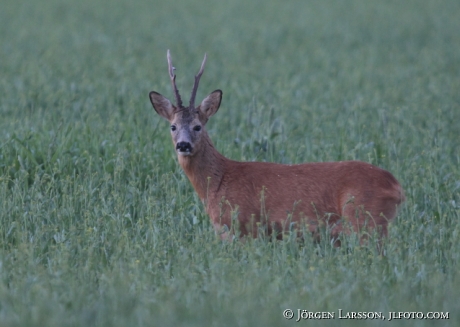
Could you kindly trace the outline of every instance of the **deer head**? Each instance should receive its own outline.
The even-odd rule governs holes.
[[[195,107],[195,99],[200,79],[203,73],[207,57],[205,54],[200,70],[196,76],[190,99],[189,107],[184,107],[175,81],[176,76],[174,72],[175,68],[173,67],[169,50],[167,51],[168,69],[172,86],[176,100],[176,105],[174,105],[164,96],[154,91],[149,94],[150,100],[156,112],[161,116],[169,121],[172,138],[177,154],[181,156],[192,156],[198,152],[206,134],[205,125],[210,117],[216,113],[220,105],[222,97],[222,90],[217,90],[208,95],[201,103],[198,107]]]

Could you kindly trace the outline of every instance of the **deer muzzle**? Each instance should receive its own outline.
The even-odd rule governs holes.
[[[176,152],[181,155],[185,155],[186,156],[191,155],[192,149],[191,143],[182,141],[183,142],[178,142],[176,145]]]

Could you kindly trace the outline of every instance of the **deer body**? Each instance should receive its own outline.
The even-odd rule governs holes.
[[[358,161],[311,163],[289,165],[261,162],[239,162],[226,158],[215,149],[204,127],[207,121],[219,108],[223,92],[218,90],[211,93],[198,107],[194,107],[194,100],[199,81],[206,61],[206,55],[199,73],[195,78],[195,82],[189,108],[184,108],[175,84],[175,77],[168,50],[168,58],[170,77],[176,96],[177,106],[172,105],[170,101],[158,93],[150,92],[150,99],[156,111],[171,123],[171,132],[180,164],[203,203],[216,229],[223,238],[228,237],[228,233],[223,232],[224,226],[231,227],[233,218],[238,220],[240,234],[256,237],[261,223],[269,233],[276,232],[278,237],[295,223],[297,228],[302,228],[301,223],[312,233],[317,233],[320,224],[327,224],[331,232],[331,237],[337,238],[340,232],[346,232],[377,228],[381,235],[386,235],[388,222],[396,216],[397,208],[405,199],[401,186],[391,173],[370,164]]]

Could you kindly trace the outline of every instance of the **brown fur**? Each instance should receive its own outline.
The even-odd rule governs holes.
[[[242,235],[250,234],[256,236],[257,230],[256,223],[261,221],[267,224],[269,232],[274,224],[279,231],[286,230],[291,222],[305,222],[311,232],[317,232],[319,220],[327,221],[332,230],[331,236],[336,238],[341,231],[349,232],[348,226],[357,231],[366,226],[371,227],[380,226],[382,235],[386,235],[388,222],[395,217],[397,207],[404,199],[403,191],[399,183],[389,172],[364,162],[356,161],[318,163],[308,163],[296,165],[285,165],[261,162],[240,162],[227,159],[214,148],[210,140],[206,137],[206,147],[194,157],[179,157],[179,162],[200,198],[205,204],[206,210],[217,229],[224,225],[230,227],[232,211],[238,215],[239,227]]]
[[[198,108],[186,108],[173,106],[168,99],[155,92],[150,92],[150,99],[157,113],[168,120],[175,129],[172,133],[173,143],[188,142],[192,150],[186,153],[178,150],[179,162],[205,206],[214,225],[223,239],[230,235],[221,231],[224,226],[232,227],[232,217],[239,221],[239,230],[242,235],[257,236],[260,225],[265,226],[269,234],[274,228],[280,237],[294,222],[299,230],[306,226],[310,232],[317,234],[319,225],[326,224],[330,229],[332,238],[336,239],[341,232],[345,232],[377,229],[381,236],[387,235],[388,222],[394,218],[397,212],[397,208],[405,199],[401,186],[391,173],[370,164],[358,161],[311,163],[289,165],[261,162],[241,162],[230,160],[219,153],[214,147],[205,129],[205,124],[210,117],[217,112],[221,102],[222,92],[217,90],[204,99]],[[198,132],[194,128],[198,125],[202,128]]]

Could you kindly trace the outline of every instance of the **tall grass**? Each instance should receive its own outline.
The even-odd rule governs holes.
[[[243,1],[209,2],[200,0],[167,2],[138,0],[92,1],[44,1],[36,2],[3,0],[0,17],[0,326],[273,326],[297,324],[282,317],[283,309],[336,312],[336,319],[313,322],[322,326],[391,325],[454,326],[460,323],[460,195],[460,2],[451,0],[393,1]],[[207,127],[219,151],[232,159],[298,163],[308,161],[363,160],[392,171],[404,187],[408,199],[390,228],[385,257],[378,255],[375,246],[361,246],[351,235],[338,250],[325,241],[299,243],[294,237],[274,242],[261,238],[245,242],[223,243],[216,238],[202,205],[176,161],[166,123],[152,111],[147,94],[151,89],[171,97],[165,54],[170,48],[177,68],[179,89],[186,98],[204,52],[208,52],[208,64],[201,82],[198,99],[219,87],[225,93],[221,108]],[[337,311],[388,311],[449,312],[450,320],[337,320]]]

